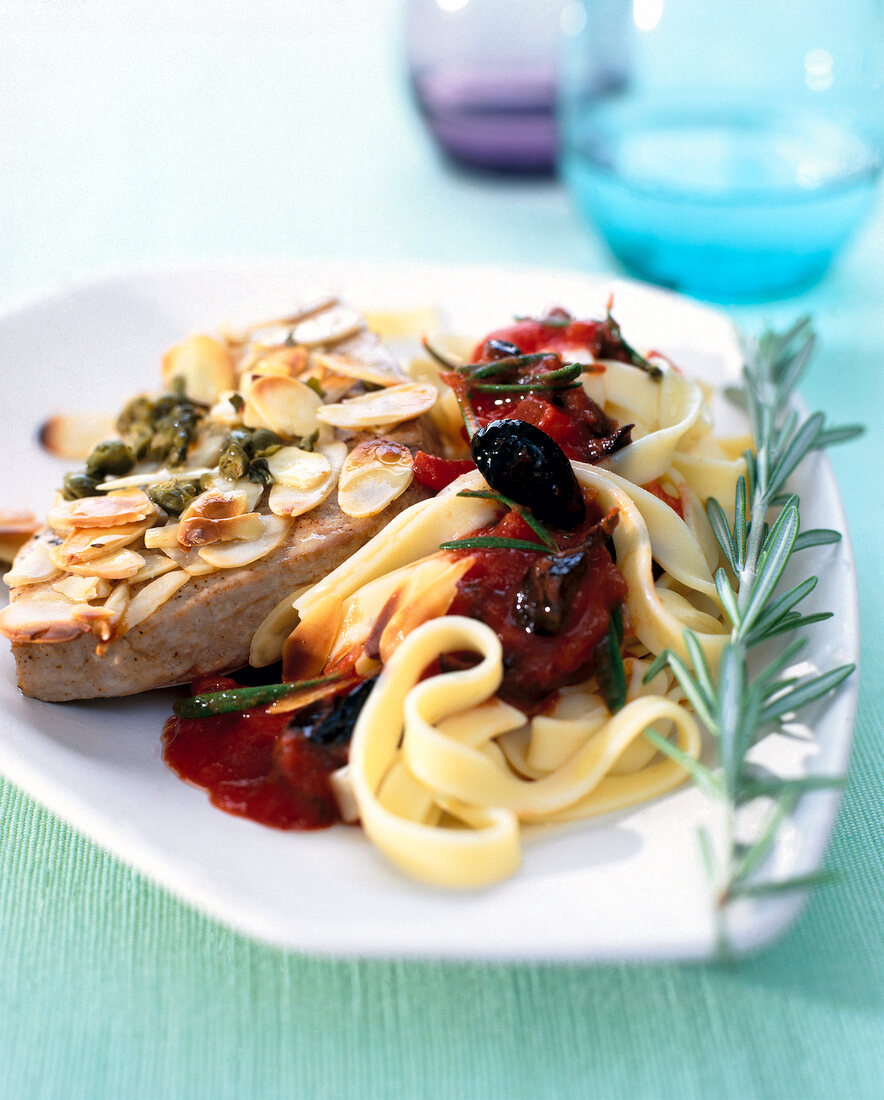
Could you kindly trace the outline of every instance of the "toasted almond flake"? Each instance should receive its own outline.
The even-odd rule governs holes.
[[[12,570],[6,573],[2,578],[9,588],[21,587],[50,581],[59,576],[62,571],[50,558],[50,545],[42,540],[34,540],[32,544],[17,557]]]
[[[39,441],[43,448],[57,457],[72,461],[81,461],[86,459],[97,444],[111,438],[118,438],[115,418],[109,415],[80,413],[68,413],[53,416],[40,427],[38,435]]]
[[[247,565],[271,552],[283,541],[291,525],[289,520],[273,515],[260,517],[263,529],[262,537],[249,540],[240,540],[199,548],[198,553],[204,561],[215,568],[224,569]]]
[[[149,529],[150,519],[139,523],[134,523],[113,527],[103,527],[88,529],[76,529],[64,539],[61,544],[50,547],[50,558],[60,569],[68,569],[73,565],[78,565],[96,558],[101,558],[130,545],[141,537]]]
[[[178,522],[171,521],[162,527],[154,527],[147,530],[144,535],[144,544],[147,549],[160,549],[164,550],[170,547],[178,545]]]
[[[275,484],[271,487],[268,499],[269,506],[274,515],[295,517],[306,513],[325,501],[334,489],[342,466],[347,454],[347,446],[342,442],[337,441],[322,445],[317,449],[329,461],[331,468],[325,479],[313,489],[305,491],[280,484]]]
[[[51,585],[52,589],[79,604],[88,603],[92,600],[105,598],[111,593],[111,587],[107,580],[93,576],[86,576],[82,577],[69,575]]]
[[[71,640],[88,631],[74,617],[75,604],[66,597],[50,590],[44,590],[12,603],[0,611],[0,632],[13,643],[53,643]]]
[[[174,596],[177,592],[189,579],[189,574],[182,570],[176,570],[165,574],[148,583],[130,598],[121,622],[120,633],[125,633],[143,621]]]
[[[352,307],[345,304],[340,304],[317,313],[314,317],[299,322],[293,329],[290,337],[293,343],[309,348],[334,345],[364,329],[364,321],[360,313]]]
[[[356,519],[378,514],[407,489],[413,478],[413,460],[409,447],[382,438],[361,443],[347,456],[340,474],[338,486],[338,503],[344,513]]]
[[[110,527],[138,522],[153,516],[157,509],[144,492],[137,488],[109,492],[105,495],[88,497],[69,501],[60,501],[51,508],[47,518],[50,527],[60,532],[67,531],[70,527],[87,528]]]
[[[276,483],[305,492],[316,489],[330,475],[332,467],[328,458],[320,452],[304,450],[294,446],[282,448],[267,459],[268,467]]]
[[[159,552],[155,553],[141,553],[145,563],[131,579],[130,584],[136,585],[153,579],[175,568],[176,562],[164,553]]]
[[[33,513],[25,511],[0,511],[0,561],[11,563],[27,540],[38,530],[40,525]]]
[[[341,353],[315,353],[312,358],[314,362],[332,375],[343,376],[350,379],[361,380],[376,385],[387,387],[402,384],[408,377],[399,369],[397,363],[384,360],[377,364],[352,355]]]
[[[196,517],[180,522],[178,532],[178,545],[184,551],[217,543],[239,540],[251,540],[262,537],[264,532],[261,515],[254,512],[223,519],[207,520]]]
[[[308,364],[308,350],[302,347],[282,347],[266,348],[259,346],[252,348],[251,353],[241,366],[241,372],[256,375],[296,376],[305,370]]]
[[[123,548],[102,558],[92,559],[81,564],[72,564],[67,567],[67,571],[73,574],[81,576],[95,576],[109,580],[128,579],[135,575],[144,564],[144,558],[138,553],[127,548]]]
[[[271,375],[253,378],[246,389],[246,404],[243,410],[243,422],[249,428],[266,427],[282,436],[293,437],[309,436],[318,427],[316,411],[322,407],[322,399],[314,390],[294,378]]]
[[[183,551],[179,548],[177,543],[173,546],[163,547],[162,551],[174,564],[183,569],[191,576],[205,575],[215,571],[215,567],[204,561],[199,555],[198,549]]]
[[[406,383],[356,397],[346,399],[338,404],[324,405],[315,414],[320,421],[344,429],[358,429],[389,426],[422,415],[431,409],[436,399],[437,392],[435,387],[426,383]]]
[[[92,633],[99,638],[99,644],[96,648],[96,653],[99,657],[104,656],[109,647],[109,643],[115,638],[130,598],[130,591],[129,584],[124,580],[117,583],[102,607],[106,618],[97,620],[92,626]]]
[[[264,484],[257,482],[253,482],[246,478],[237,479],[232,481],[218,474],[212,478],[207,486],[208,489],[235,490],[244,494],[245,502],[244,511],[254,511],[264,491]]]
[[[284,642],[297,624],[299,616],[293,605],[295,600],[311,586],[305,584],[284,597],[263,620],[253,636],[250,647],[249,664],[253,667],[266,667],[281,658]]]
[[[282,327],[284,341],[289,336],[293,325],[339,304],[339,298],[335,296],[324,296],[310,301],[285,316],[260,322],[241,332],[229,332],[225,334],[226,341],[233,345],[240,345],[253,341],[262,341],[271,342],[275,337],[275,332]]]
[[[98,486],[99,492],[108,492],[143,485],[149,485],[172,479],[183,480],[199,480],[202,476],[217,473],[217,468],[203,466],[183,470],[177,469],[173,471],[165,467],[154,471],[146,471],[105,482]]]
[[[229,483],[226,486],[208,489],[195,498],[179,517],[181,522],[195,518],[207,520],[229,519],[243,514],[246,509],[246,493]]]
[[[176,376],[183,379],[185,392],[189,398],[203,404],[212,405],[220,393],[235,386],[235,374],[233,360],[227,348],[212,337],[197,334],[170,349],[162,359],[162,376],[164,383],[169,384]]]

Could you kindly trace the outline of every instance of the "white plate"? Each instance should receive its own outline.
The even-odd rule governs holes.
[[[715,952],[714,924],[694,831],[710,808],[692,786],[640,808],[577,825],[537,828],[526,835],[523,867],[513,880],[466,895],[429,889],[405,880],[374,852],[357,829],[342,827],[314,834],[282,833],[212,809],[204,793],[181,782],[161,763],[160,731],[174,692],[100,703],[53,705],[26,699],[16,689],[13,660],[0,654],[0,772],[110,852],[206,913],[257,939],[296,949],[341,956],[618,960],[704,958]],[[635,284],[559,272],[343,263],[228,263],[205,268],[136,274],[75,289],[0,318],[0,353],[6,388],[5,457],[0,467],[0,500],[5,508],[29,503],[42,511],[63,469],[34,445],[34,430],[47,414],[68,409],[116,410],[133,391],[157,386],[159,357],[165,348],[191,331],[270,316],[297,301],[332,289],[366,308],[441,306],[445,319],[463,332],[480,334],[518,314],[533,314],[559,303],[582,315],[599,315],[613,289],[617,316],[631,342],[658,347],[691,373],[713,381],[735,377],[739,362],[730,325],[720,314],[668,293]],[[837,609],[837,619],[813,629],[810,659],[827,668],[858,655],[857,597],[851,551],[846,542],[803,554],[800,565],[821,573],[813,608]],[[857,687],[856,678],[812,711],[813,739],[770,738],[761,748],[764,761],[799,773],[838,774],[847,767]],[[806,797],[773,854],[772,870],[779,875],[807,873],[820,865],[838,806],[837,794],[826,791]],[[802,898],[793,896],[742,903],[731,912],[731,940],[739,951],[756,949],[783,931],[797,914]],[[842,509],[828,463],[818,455],[801,474],[804,526],[843,524]]]

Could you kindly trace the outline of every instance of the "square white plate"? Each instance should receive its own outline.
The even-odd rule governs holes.
[[[355,827],[305,834],[277,832],[215,810],[203,792],[181,783],[161,762],[160,732],[176,693],[168,691],[116,701],[55,705],[23,698],[16,686],[12,657],[0,657],[0,772],[110,852],[211,916],[255,938],[290,948],[339,956],[616,960],[705,958],[715,951],[715,927],[695,830],[709,815],[708,803],[692,786],[634,810],[574,825],[527,830],[522,871],[505,884],[464,894],[430,889],[406,880],[384,862]],[[201,268],[139,273],[73,289],[0,318],[0,356],[6,381],[7,414],[0,477],[1,506],[44,510],[64,468],[36,445],[35,429],[51,413],[70,410],[115,412],[133,392],[158,388],[161,352],[188,333],[279,315],[299,301],[333,290],[365,309],[438,307],[443,324],[477,337],[521,314],[534,315],[557,303],[582,316],[600,316],[613,291],[616,316],[630,342],[662,350],[690,374],[719,384],[737,378],[740,362],[731,325],[721,314],[669,293],[632,283],[556,271],[339,263],[223,263]],[[841,774],[847,768],[857,690],[857,677],[811,710],[797,737],[771,736],[760,747],[759,759],[790,774]],[[813,628],[807,660],[825,669],[858,656],[857,596],[851,551],[847,538],[838,546],[804,552],[800,567],[821,576],[806,610],[837,609],[837,618]],[[773,874],[808,874],[820,866],[837,809],[838,794],[824,790],[804,797],[770,859]],[[739,952],[761,947],[785,929],[800,910],[801,896],[784,896],[734,905],[729,924],[731,942]],[[837,489],[825,458],[815,455],[795,480],[803,501],[802,526],[845,526]]]

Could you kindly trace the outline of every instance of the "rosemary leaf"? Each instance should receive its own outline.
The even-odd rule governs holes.
[[[526,540],[492,536],[476,536],[476,537],[453,540],[440,544],[439,549],[446,550],[477,549],[505,549],[526,550],[543,553],[550,553],[550,548],[542,544],[530,542]]]

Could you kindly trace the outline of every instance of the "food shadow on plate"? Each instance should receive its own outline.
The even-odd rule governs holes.
[[[588,868],[625,861],[636,855],[642,847],[642,839],[638,833],[624,825],[634,811],[628,809],[585,820],[561,823],[524,826],[522,830],[523,854],[524,860],[521,874],[536,878],[571,872],[578,873]],[[575,847],[574,840],[576,832],[580,832],[581,844]]]

